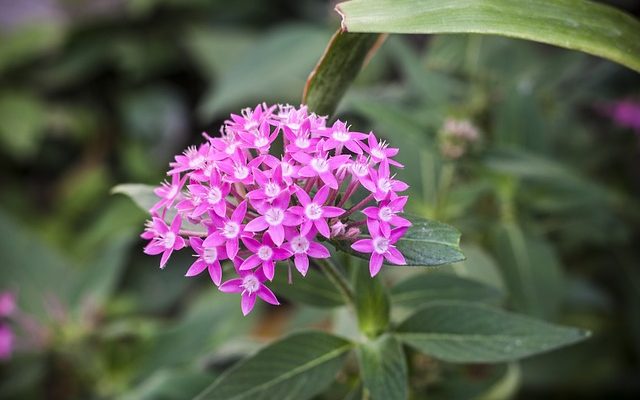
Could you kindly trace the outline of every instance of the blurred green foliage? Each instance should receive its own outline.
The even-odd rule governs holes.
[[[97,9],[88,1],[47,1],[53,12],[29,17],[30,1],[14,17],[0,19],[0,290],[16,290],[22,317],[12,324],[21,340],[13,360],[0,366],[0,398],[81,398],[180,399],[195,396],[238,358],[256,348],[259,341],[290,328],[329,325],[344,333],[353,328],[338,309],[341,300],[326,282],[301,287],[286,287],[287,274],[278,277],[276,289],[285,298],[324,308],[291,306],[242,319],[235,296],[219,296],[210,282],[183,278],[191,257],[175,257],[163,272],[157,269],[157,260],[144,256],[136,236],[146,216],[125,198],[109,195],[109,188],[124,182],[159,183],[169,161],[188,144],[199,142],[201,130],[215,134],[225,115],[261,101],[299,103],[305,81],[337,24],[325,1],[253,1],[157,0],[115,1]],[[492,368],[448,365],[415,356],[409,371],[413,385],[434,398],[508,398],[519,388],[521,398],[637,396],[640,365],[640,251],[639,247],[640,143],[637,135],[616,126],[599,113],[600,104],[640,94],[640,77],[620,67],[585,55],[507,39],[458,35],[430,37],[391,37],[358,78],[337,111],[360,129],[374,129],[401,149],[402,178],[411,184],[412,212],[460,227],[467,260],[445,270],[504,291],[509,308],[547,319],[591,328],[595,337],[577,346],[521,363]],[[443,157],[441,129],[447,118],[468,119],[481,131],[481,139],[456,160]],[[347,378],[318,398],[332,399],[359,395],[359,384]],[[386,279],[395,281],[413,273],[410,269],[386,269]]]

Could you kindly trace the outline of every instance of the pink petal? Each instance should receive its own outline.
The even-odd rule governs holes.
[[[374,219],[378,219],[379,208],[371,206],[372,207],[367,207],[361,211],[368,217]]]
[[[296,186],[295,189],[295,193],[299,201],[302,206],[305,206],[311,202],[311,199],[309,195],[301,188]]]
[[[272,249],[273,253],[273,260],[279,261],[284,260],[290,257],[292,253],[288,250],[283,248],[274,248]]]
[[[231,220],[236,223],[241,224],[246,214],[247,208],[247,201],[245,200],[238,205],[234,211],[232,215]]]
[[[242,296],[241,303],[241,307],[243,315],[245,316],[249,314],[253,308],[255,304],[256,298],[256,294],[254,293],[247,293],[243,295]]]
[[[249,250],[252,252],[256,253],[260,247],[260,243],[256,240],[252,238],[244,236],[241,239],[244,244],[247,248]]]
[[[300,224],[302,220],[301,216],[289,211],[285,211],[285,216],[282,224],[286,226],[296,226]],[[301,210],[302,208],[298,206]]]
[[[227,281],[221,284],[218,289],[223,292],[228,293],[240,293],[244,290],[241,285],[242,285],[243,281],[241,278],[236,278]]]
[[[268,261],[263,262],[262,266],[262,270],[264,273],[266,278],[271,281],[273,279],[275,271],[275,262],[272,260]]]
[[[313,177],[317,175],[316,171],[311,167],[310,166],[306,166],[299,169],[298,174],[302,177],[306,177],[308,178]]]
[[[257,290],[257,295],[264,301],[270,304],[274,305],[278,305],[280,304],[273,292],[267,287],[263,285],[262,285],[258,291]]]
[[[406,261],[404,257],[397,248],[393,247],[389,247],[388,251],[385,253],[384,257],[390,262],[397,265],[406,265]]]
[[[189,239],[190,247],[199,254],[203,253],[202,252],[202,246],[203,240],[197,237],[189,237]]]
[[[173,251],[173,249],[166,249],[163,254],[161,258],[160,267],[161,269],[164,268],[171,255]]]
[[[185,275],[187,277],[191,277],[199,274],[207,267],[206,263],[203,260],[199,259],[192,264],[188,270]]]
[[[328,249],[322,245],[318,243],[314,242],[311,242],[307,251],[307,254],[312,257],[317,258],[326,258],[330,257],[330,253]]]
[[[390,223],[393,225],[399,227],[408,227],[412,225],[412,223],[408,220],[404,218],[395,215],[391,218]]]
[[[321,218],[314,221],[314,224],[318,231],[321,235],[327,238],[330,238],[330,230],[328,225],[325,219]]]
[[[226,248],[228,258],[232,259],[237,255],[239,247],[239,242],[237,238],[233,239],[230,239],[227,241],[225,246]]]
[[[383,261],[383,256],[377,253],[373,253],[371,256],[369,268],[370,270],[371,277],[373,277],[378,274],[381,268]]]
[[[156,255],[161,253],[165,251],[165,247],[160,245],[153,242],[151,243],[145,247],[144,252],[145,254],[152,255]]]
[[[220,263],[216,260],[213,264],[209,265],[208,270],[210,276],[212,280],[216,286],[219,286],[221,281],[222,275],[222,271]]]
[[[392,230],[390,236],[390,241],[391,243],[395,243],[407,232],[408,228],[409,227],[400,227]]]
[[[251,232],[259,232],[264,230],[268,228],[269,226],[264,217],[265,216],[261,216],[257,217],[251,221],[246,225],[245,230]]]
[[[338,184],[336,179],[331,172],[327,171],[320,173],[320,177],[323,182],[331,188],[334,189],[338,189]]]
[[[241,264],[239,269],[242,271],[249,270],[255,267],[260,264],[262,260],[255,254],[254,254],[250,256]]]
[[[322,212],[323,217],[325,217],[330,218],[339,216],[343,214],[344,214],[345,210],[341,208],[337,207],[330,206],[326,206],[322,208],[323,214]]]
[[[274,243],[278,246],[282,245],[283,242],[285,237],[284,228],[282,225],[275,225],[269,227],[268,232],[272,239]]]
[[[324,185],[317,192],[314,197],[314,203],[321,205],[323,205],[326,201],[327,200],[330,189],[328,186]]]
[[[307,255],[302,253],[298,253],[300,254],[295,254],[294,259],[294,263],[296,267],[297,270],[305,277],[308,270],[309,265],[309,261]]]
[[[369,253],[373,252],[374,248],[373,247],[373,240],[371,239],[362,239],[357,241],[351,245],[351,248],[359,252],[364,253]]]

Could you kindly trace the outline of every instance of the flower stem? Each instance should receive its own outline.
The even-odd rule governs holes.
[[[338,287],[348,305],[349,305],[355,309],[355,295],[351,286],[347,279],[345,277],[331,261],[330,259],[318,259],[314,260],[321,268],[321,269],[332,283]]]

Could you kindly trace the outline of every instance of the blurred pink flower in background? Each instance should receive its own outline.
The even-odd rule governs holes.
[[[605,113],[615,121],[618,125],[632,129],[638,134],[640,134],[640,101],[622,100],[617,102],[609,104],[603,108]]]
[[[14,342],[14,334],[10,327],[6,322],[9,317],[13,314],[16,308],[15,299],[15,294],[11,292],[2,292],[0,295],[0,360],[6,360],[10,358],[13,352]]]

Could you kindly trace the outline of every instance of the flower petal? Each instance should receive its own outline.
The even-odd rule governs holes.
[[[381,268],[383,261],[383,256],[379,254],[375,253],[374,252],[371,256],[370,263],[369,265],[371,277],[373,277],[377,275]]]
[[[357,241],[351,245],[351,248],[359,252],[364,253],[369,253],[373,252],[374,248],[373,247],[373,240],[371,239],[362,239]]]
[[[254,293],[247,293],[243,295],[242,296],[241,303],[241,307],[243,315],[245,316],[249,314],[253,308],[255,304],[256,298],[256,294]]]

